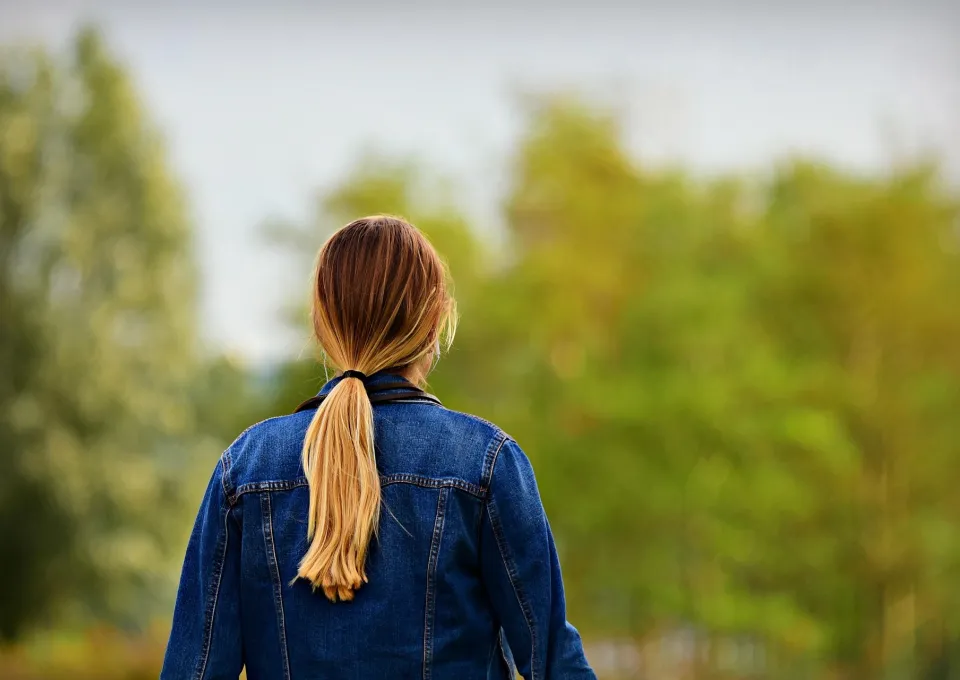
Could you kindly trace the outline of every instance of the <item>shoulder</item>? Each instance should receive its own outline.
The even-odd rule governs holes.
[[[458,479],[467,484],[479,495],[484,495],[498,452],[510,438],[503,429],[488,420],[434,404],[398,404],[381,405],[376,411],[377,442],[380,448],[378,460],[382,473],[389,478],[402,479],[410,476],[432,480]]]
[[[519,456],[526,460],[526,457],[513,438],[499,426],[479,416],[443,408],[445,416],[466,436],[475,440],[478,449],[482,450],[482,459],[479,477],[480,488],[486,490],[490,486],[494,470],[501,456],[508,458]]]
[[[480,487],[485,490],[493,486],[506,487],[514,486],[523,493],[531,491],[537,494],[535,474],[530,459],[514,438],[494,423],[475,415],[444,409],[450,418],[461,426],[477,433],[478,439],[486,442],[480,476]]]
[[[312,417],[312,411],[269,418],[254,424],[244,430],[224,452],[221,459],[224,476],[229,484],[239,490],[250,484],[296,482],[301,476],[300,455],[306,430]]]
[[[531,513],[532,518],[538,516],[537,508],[542,507],[535,473],[529,458],[514,438],[494,423],[473,415],[444,409],[443,417],[455,425],[454,429],[463,439],[473,439],[469,448],[474,480],[479,477],[479,493],[484,498],[496,498],[499,504],[523,513]],[[472,467],[478,463],[480,468]]]

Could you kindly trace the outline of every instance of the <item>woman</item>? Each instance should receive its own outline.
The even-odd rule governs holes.
[[[448,410],[420,388],[445,341],[452,339],[456,316],[443,263],[424,236],[411,225],[397,218],[371,217],[355,221],[335,233],[319,251],[312,310],[315,334],[327,359],[344,371],[291,415],[270,419],[247,429],[223,454],[210,481],[187,550],[161,680],[236,679],[244,666],[249,680],[330,679],[451,679],[512,678],[512,659],[524,678],[593,678],[577,631],[566,622],[564,596],[556,550],[528,459],[510,437],[485,420]]]

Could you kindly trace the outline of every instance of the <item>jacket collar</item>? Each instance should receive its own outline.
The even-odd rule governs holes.
[[[439,400],[411,383],[401,376],[395,373],[383,372],[371,376],[363,383],[372,404],[379,403],[402,401],[422,401],[431,402],[437,405],[442,405]],[[329,392],[344,378],[341,374],[325,384],[318,395],[303,402],[296,408],[295,412],[317,409]]]
[[[403,384],[414,387],[408,380],[399,374],[386,371],[381,371],[368,377],[364,384],[368,387],[376,387],[388,384],[397,383],[399,388]],[[335,386],[344,379],[342,375],[338,375],[325,383],[317,395],[318,397],[325,396],[331,392]]]

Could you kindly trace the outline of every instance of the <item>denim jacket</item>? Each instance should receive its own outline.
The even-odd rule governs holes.
[[[479,418],[451,411],[427,399],[374,404],[375,447],[382,488],[382,516],[365,565],[369,579],[350,602],[333,603],[294,576],[307,549],[308,485],[301,466],[301,447],[313,410],[267,420],[246,430],[222,455],[207,488],[186,552],[161,680],[235,680],[245,666],[248,680],[330,679],[371,680],[472,680],[513,678],[514,667],[527,680],[596,679],[584,656],[580,635],[566,620],[564,594],[557,553],[529,460],[514,441],[497,427]],[[379,374],[368,382],[397,381],[399,377]],[[326,383],[320,394],[327,394],[341,377]]]

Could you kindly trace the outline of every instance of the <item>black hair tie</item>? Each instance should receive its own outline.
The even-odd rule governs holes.
[[[364,373],[360,371],[354,370],[347,370],[342,373],[342,378],[356,378],[366,383],[368,376]]]

